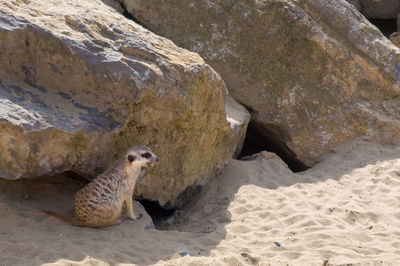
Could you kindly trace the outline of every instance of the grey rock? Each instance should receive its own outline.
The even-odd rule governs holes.
[[[399,142],[400,116],[398,101],[400,90],[400,51],[374,26],[351,5],[344,0],[330,1],[320,0],[204,1],[186,0],[170,1],[121,0],[128,11],[142,24],[154,32],[170,39],[180,46],[199,53],[223,78],[231,95],[251,112],[253,125],[267,137],[275,141],[288,156],[294,157],[310,167],[333,147],[362,134],[384,143]]]

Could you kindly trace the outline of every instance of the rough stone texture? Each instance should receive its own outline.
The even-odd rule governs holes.
[[[237,140],[227,121],[225,110],[226,87],[218,74],[214,71],[196,54],[175,46],[171,41],[156,35],[127,19],[110,7],[99,0],[45,1],[16,0],[12,1],[0,0],[0,176],[9,179],[38,177],[70,170],[90,176],[100,173],[134,144],[149,145],[161,160],[157,168],[152,169],[136,188],[136,196],[158,201],[168,207],[176,207],[185,202],[196,188],[219,170],[235,151]]]
[[[253,123],[269,138],[276,141],[287,154],[310,166],[334,146],[356,136],[368,134],[380,141],[391,141],[399,139],[400,112],[398,104],[400,77],[400,51],[345,0],[329,1],[322,0],[204,1],[186,0],[170,1],[122,0],[128,11],[141,23],[154,32],[170,39],[180,46],[199,53],[223,77],[232,96],[251,111]]]
[[[348,0],[346,1],[354,5],[362,14],[368,18],[385,19],[395,19],[400,12],[400,0]]]
[[[241,160],[246,161],[250,161],[260,159],[266,160],[270,160],[272,159],[278,161],[284,166],[287,168],[289,168],[287,164],[277,155],[274,153],[266,151],[261,151],[261,152],[253,154],[252,155],[241,158]]]

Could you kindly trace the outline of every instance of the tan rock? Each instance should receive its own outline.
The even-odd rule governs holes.
[[[245,161],[260,160],[275,160],[279,162],[280,164],[289,169],[288,165],[277,155],[274,153],[266,151],[261,151],[261,152],[253,154],[252,155],[241,158],[241,160]]]
[[[176,207],[186,202],[197,188],[215,174],[235,152],[238,140],[227,121],[225,107],[226,88],[220,76],[196,54],[175,46],[171,41],[156,35],[124,17],[100,0],[44,1],[0,1],[0,177],[11,179],[38,177],[71,170],[90,176],[100,173],[124,153],[129,146],[136,144],[148,145],[160,158],[160,165],[140,181],[136,189],[136,196],[158,201],[166,207]]]
[[[122,0],[124,4],[137,20],[154,32],[170,39],[180,46],[199,53],[223,77],[232,96],[250,110],[254,124],[268,137],[275,139],[288,154],[294,153],[300,161],[311,167],[323,154],[329,153],[331,148],[351,138],[362,135],[374,136],[379,141],[399,141],[400,117],[398,101],[400,90],[400,51],[346,1],[304,0],[223,1],[167,0],[160,1]]]

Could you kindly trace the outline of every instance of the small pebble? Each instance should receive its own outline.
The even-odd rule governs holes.
[[[241,222],[243,223],[245,220],[246,219],[242,219]]]
[[[281,243],[279,242],[274,242],[275,245],[279,247],[281,246]]]

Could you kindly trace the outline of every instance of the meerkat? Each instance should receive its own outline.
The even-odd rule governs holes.
[[[125,205],[128,217],[132,220],[139,218],[133,211],[132,204],[132,199],[134,187],[143,166],[151,168],[159,161],[157,156],[153,154],[150,148],[141,145],[131,147],[126,153],[107,170],[98,176],[76,193],[75,198],[74,216],[71,218],[63,216],[54,212],[46,211],[47,214],[62,221],[77,226],[91,227],[96,228],[121,224],[120,216],[122,211],[123,203]]]

